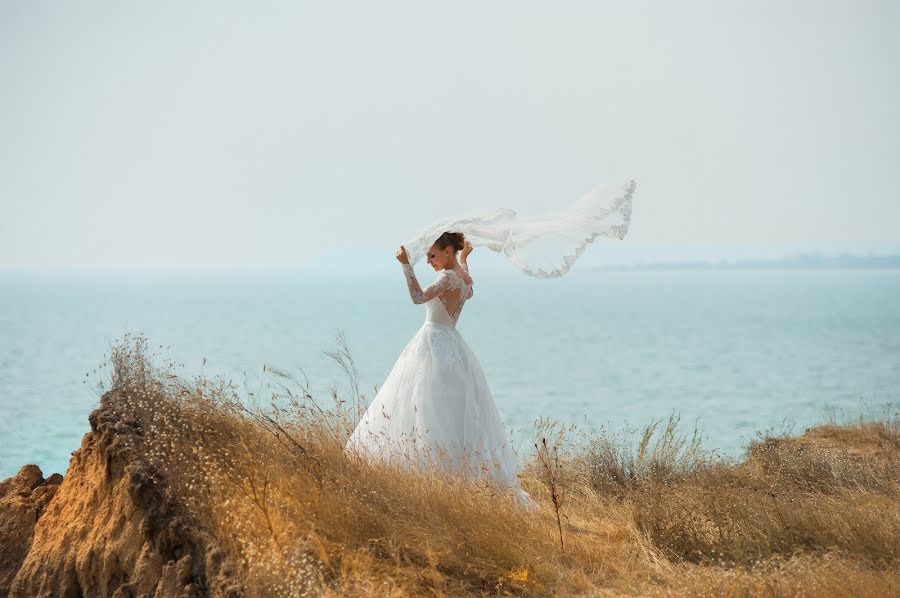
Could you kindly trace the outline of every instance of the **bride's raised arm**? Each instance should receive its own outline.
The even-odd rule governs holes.
[[[473,247],[470,241],[467,238],[464,243],[464,248],[461,250],[459,262],[463,269],[468,273],[468,268],[467,259],[468,255],[473,251]]]
[[[423,290],[417,280],[413,267],[408,263],[403,263],[402,266],[411,298],[414,304],[419,304],[427,302],[440,295],[450,287],[450,278],[449,274],[446,270],[442,270],[434,281]]]
[[[462,268],[468,273],[469,271],[467,262],[467,258],[469,254],[473,251],[473,247],[470,241],[466,238],[464,248],[461,252],[460,258],[459,262]],[[471,285],[470,285],[467,292],[466,299],[472,298],[473,294],[473,289]]]

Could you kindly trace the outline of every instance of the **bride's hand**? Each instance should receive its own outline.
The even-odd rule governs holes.
[[[462,257],[462,258],[466,258],[473,250],[473,246],[469,240],[465,240],[464,245],[464,247],[461,253]]]
[[[397,260],[402,264],[409,264],[409,259],[405,247],[401,245],[399,250],[397,251],[396,256]]]

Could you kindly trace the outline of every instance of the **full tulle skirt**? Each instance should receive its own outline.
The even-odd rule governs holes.
[[[455,327],[426,321],[404,348],[384,382],[345,445],[345,450],[369,459],[419,469],[435,467],[445,472],[470,478],[491,476],[501,488],[511,491],[520,505],[536,511],[537,503],[520,487],[515,456],[478,359]]]

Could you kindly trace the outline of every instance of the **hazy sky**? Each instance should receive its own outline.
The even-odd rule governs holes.
[[[68,2],[0,0],[0,265],[197,264],[299,264],[324,251],[397,246],[435,219],[508,207],[525,214],[560,208],[599,183],[637,180],[630,234],[620,245],[900,242],[900,2],[890,1],[598,2],[426,2]]]

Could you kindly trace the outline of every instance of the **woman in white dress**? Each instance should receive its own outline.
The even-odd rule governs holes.
[[[479,361],[456,327],[463,305],[473,294],[473,281],[468,272],[467,257],[473,248],[462,233],[444,231],[427,251],[427,263],[438,272],[437,278],[423,290],[419,285],[405,247],[401,246],[396,256],[403,269],[412,302],[426,305],[425,321],[403,350],[386,379],[344,447],[367,458],[418,468],[434,466],[444,471],[465,477],[490,476],[503,488],[508,489],[522,506],[537,511],[538,505],[520,486],[514,454]]]

